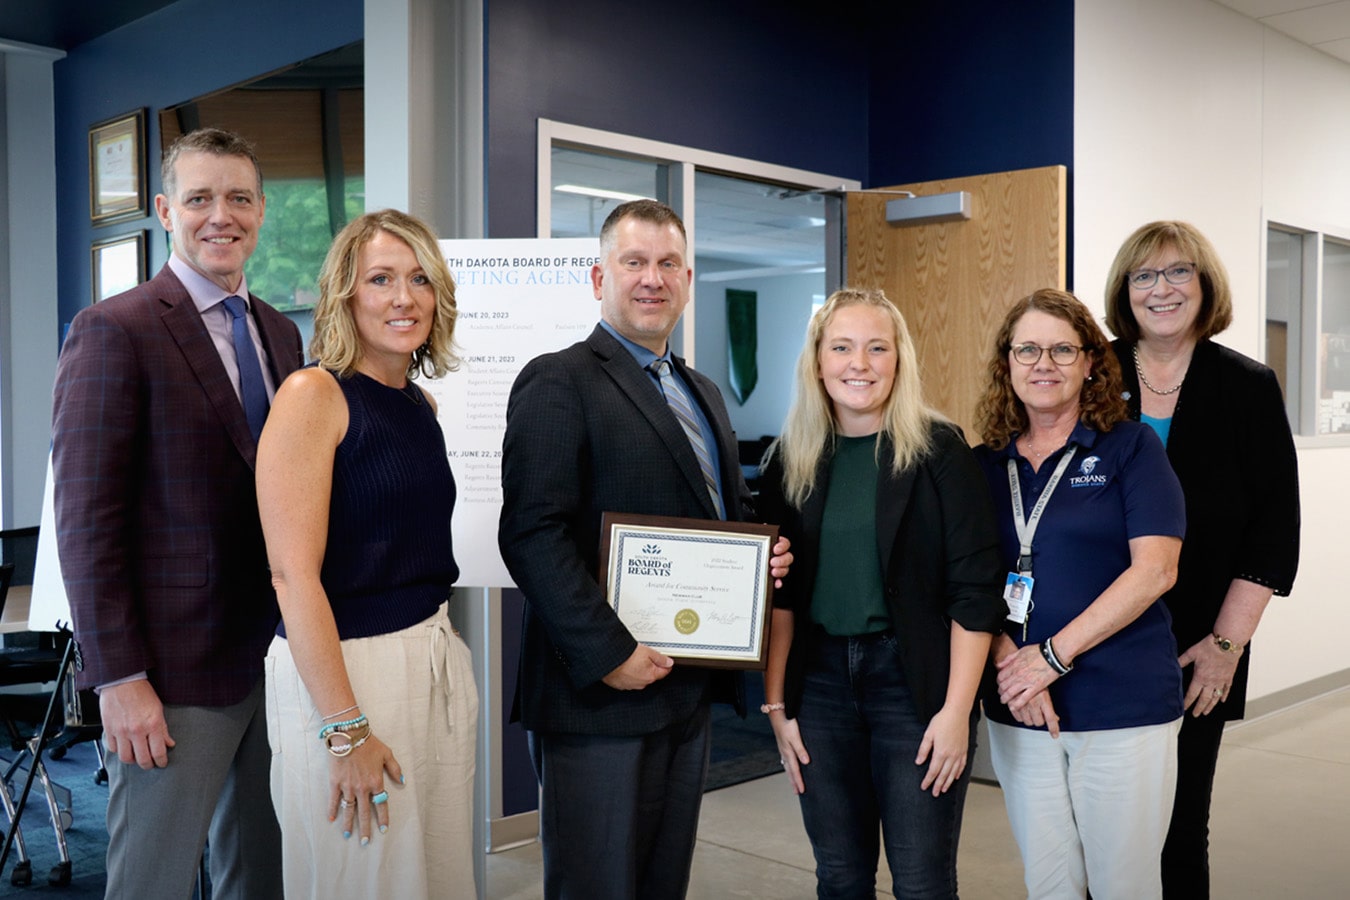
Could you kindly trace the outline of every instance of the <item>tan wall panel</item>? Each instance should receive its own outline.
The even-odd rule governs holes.
[[[961,425],[973,444],[979,441],[973,429],[974,404],[985,383],[985,366],[994,331],[1009,304],[1041,287],[1064,287],[1066,270],[1066,172],[1062,165],[1035,169],[896,186],[887,190],[908,190],[919,196],[966,190],[972,194],[972,216],[969,220],[928,225],[891,225],[885,221],[885,204],[896,195],[855,192],[847,195],[846,283],[852,286],[881,288],[904,313],[917,347],[927,401]]]

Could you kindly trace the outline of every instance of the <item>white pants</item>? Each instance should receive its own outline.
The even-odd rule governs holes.
[[[328,822],[330,755],[318,737],[322,720],[295,668],[286,639],[276,638],[268,651],[266,684],[268,737],[272,748],[271,791],[282,833],[283,877],[287,900],[331,900],[342,897],[406,899],[476,897],[473,863],[473,791],[478,700],[469,650],[452,629],[444,605],[436,615],[404,631],[341,642],[346,669],[357,701],[379,739],[389,746],[405,777],[403,786],[388,779],[389,827],[384,835],[375,830],[364,848],[356,835],[344,840],[341,821]]]
[[[1160,855],[1169,824],[1176,783],[1176,745],[1181,719],[1166,724],[1102,731],[1064,732],[1055,740],[1047,732],[989,722],[991,758],[1003,791],[1011,828],[1021,851],[1028,895],[1033,900],[1086,897],[1089,887],[1094,900],[1148,900],[1161,898]]]

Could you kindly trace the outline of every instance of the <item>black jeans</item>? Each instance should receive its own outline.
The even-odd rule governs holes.
[[[881,830],[896,898],[956,898],[956,860],[962,813],[969,777],[969,765],[947,792],[936,798],[919,787],[929,767],[914,762],[929,722],[919,717],[905,681],[894,633],[835,638],[818,632],[809,656],[798,727],[811,762],[801,768],[805,791],[800,799],[804,822],[817,862],[817,893],[820,898],[873,898]],[[972,728],[970,758],[975,754]]]

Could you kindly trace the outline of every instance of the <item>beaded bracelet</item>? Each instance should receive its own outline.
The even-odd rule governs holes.
[[[319,739],[324,740],[331,734],[335,732],[346,732],[358,729],[361,725],[368,725],[368,718],[363,714],[352,719],[339,722],[330,723],[323,726],[319,733]]]
[[[785,710],[785,703],[781,702],[775,703],[765,703],[760,706],[760,712],[763,714],[767,714],[777,710]]]
[[[368,723],[360,733],[359,737],[355,737],[356,732],[335,732],[328,735],[324,740],[326,748],[330,754],[338,758],[345,757],[365,743],[371,735]],[[333,744],[333,737],[340,737],[345,739],[345,743]]]

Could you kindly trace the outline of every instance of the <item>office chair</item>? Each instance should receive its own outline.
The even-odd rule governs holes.
[[[68,629],[58,627],[60,631],[9,635],[0,651],[0,686],[38,686],[39,692],[0,694],[0,748],[6,743],[16,753],[11,763],[0,762],[0,801],[11,824],[0,857],[1,870],[13,845],[19,857],[11,876],[12,885],[31,884],[32,866],[19,823],[34,779],[40,781],[61,861],[51,869],[47,882],[55,886],[70,884],[71,865],[64,831],[74,822],[69,791],[49,779],[44,757],[60,758],[72,744],[94,739],[99,765],[94,781],[106,780],[96,701],[91,721],[86,719],[80,693],[75,690],[73,672],[79,649]],[[33,584],[39,528],[34,527],[0,531],[0,616],[4,610],[10,584]]]
[[[32,879],[32,867],[23,838],[20,822],[35,778],[39,779],[50,816],[60,860],[49,872],[48,883],[54,886],[67,886],[73,873],[64,830],[74,821],[68,802],[63,810],[56,797],[57,787],[51,780],[43,762],[43,754],[51,737],[59,732],[58,715],[66,679],[73,678],[73,662],[76,646],[71,632],[63,627],[57,635],[64,644],[58,656],[45,647],[0,650],[0,684],[9,685],[58,683],[47,698],[47,704],[33,737],[24,739],[20,731],[17,716],[24,715],[21,703],[33,695],[0,694],[0,716],[10,737],[10,747],[19,752],[5,770],[0,790],[0,801],[11,823],[0,856],[1,871],[13,845],[20,857],[11,875],[12,885],[28,885]],[[22,769],[26,773],[17,797],[11,795],[11,786]]]

